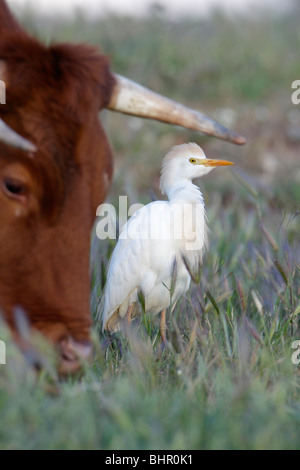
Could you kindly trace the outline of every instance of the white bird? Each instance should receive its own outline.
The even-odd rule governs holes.
[[[140,313],[139,293],[141,292],[145,301],[145,312],[151,314],[162,314],[160,327],[162,340],[166,343],[166,310],[171,304],[173,309],[177,301],[189,288],[191,277],[190,273],[202,262],[202,257],[208,241],[205,208],[202,193],[192,180],[205,175],[218,166],[232,165],[233,163],[223,160],[207,159],[202,149],[194,142],[173,147],[163,160],[160,183],[161,193],[167,195],[169,201],[159,201],[153,202],[139,209],[122,228],[119,239],[111,257],[104,294],[102,320],[103,330],[115,331],[121,328],[122,321],[130,322],[133,315]]]

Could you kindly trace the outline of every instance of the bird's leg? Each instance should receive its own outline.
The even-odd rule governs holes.
[[[131,304],[128,308],[125,318],[127,326],[128,325],[130,325],[132,319],[131,317],[133,308],[133,304]]]
[[[160,331],[162,340],[165,346],[166,344],[167,346],[166,329],[166,309],[165,309],[161,311],[160,327]]]

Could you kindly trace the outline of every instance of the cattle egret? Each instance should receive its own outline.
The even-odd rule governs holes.
[[[205,208],[202,193],[192,180],[207,174],[215,167],[234,164],[224,160],[207,159],[202,149],[194,142],[173,147],[163,160],[160,184],[161,193],[167,195],[169,201],[159,201],[153,202],[139,209],[123,227],[110,261],[104,293],[102,319],[103,330],[115,331],[121,328],[122,323],[130,322],[133,315],[137,315],[141,309],[138,296],[141,292],[145,301],[145,312],[151,314],[161,313],[160,329],[162,340],[166,344],[166,310],[171,304],[173,309],[177,301],[189,288],[191,277],[190,273],[197,268],[202,261],[203,253],[207,244],[207,232]]]

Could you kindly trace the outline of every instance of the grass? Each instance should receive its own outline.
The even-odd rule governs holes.
[[[170,24],[165,17],[156,16],[140,22],[115,17],[86,26],[82,17],[56,28],[54,23],[26,19],[29,24],[40,25],[40,36],[100,43],[111,58],[115,69],[150,86],[207,111],[235,108],[237,127],[248,136],[248,144],[243,150],[156,123],[141,123],[132,118],[102,115],[116,155],[115,181],[108,199],[117,205],[119,194],[128,194],[131,202],[150,202],[150,187],[156,193],[161,157],[173,144],[196,139],[213,156],[224,155],[237,163],[235,171],[216,171],[201,184],[207,204],[211,241],[199,279],[168,318],[169,348],[162,351],[157,319],[145,316],[136,324],[127,339],[121,335],[109,343],[95,324],[93,332],[96,353],[93,365],[85,365],[85,375],[58,382],[54,370],[55,359],[51,352],[45,353],[45,345],[38,339],[38,345],[45,362],[45,370],[36,376],[29,365],[33,357],[22,358],[10,340],[5,328],[1,328],[1,340],[7,340],[8,366],[0,366],[0,449],[300,449],[299,366],[292,363],[292,343],[299,338],[300,280],[299,157],[299,144],[290,143],[285,135],[286,114],[290,109],[290,82],[297,78],[296,41],[298,12],[283,18],[244,19],[233,21],[218,13],[208,20],[187,20]],[[93,236],[91,255],[91,311],[94,316],[105,279],[105,271],[114,242],[100,242]],[[265,166],[266,154],[276,163],[276,172]],[[263,106],[269,111],[267,119],[260,114]],[[275,48],[282,61],[279,68]]]
[[[250,449],[296,449],[300,445],[299,368],[291,362],[293,341],[299,337],[300,290],[299,241],[299,219],[291,212],[282,217],[273,210],[270,218],[270,200],[260,193],[255,200],[242,185],[237,198],[224,208],[223,197],[219,194],[210,202],[209,215],[212,237],[210,249],[206,256],[200,280],[180,302],[168,322],[168,335],[171,347],[161,352],[158,322],[147,317],[136,325],[127,339],[121,335],[109,345],[95,327],[94,334],[96,356],[92,366],[86,366],[85,377],[71,379],[55,386],[55,396],[49,395],[50,375],[44,372],[37,379],[21,361],[10,343],[8,357],[15,357],[9,366],[1,368],[0,416],[0,449]],[[93,290],[101,290],[101,263],[96,262]],[[98,254],[106,265],[108,246],[98,245]],[[245,212],[245,206],[251,202],[252,208]]]

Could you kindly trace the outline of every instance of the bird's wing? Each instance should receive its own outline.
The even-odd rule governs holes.
[[[151,203],[137,211],[123,227],[118,241],[111,258],[108,271],[104,295],[103,324],[104,329],[111,316],[122,306],[123,310],[122,317],[128,306],[134,301],[137,301],[137,294],[142,285],[148,290],[154,285],[157,277],[157,269],[155,265],[155,261],[161,262],[162,258],[160,253],[158,253],[158,249],[162,244],[161,239],[161,233],[166,230],[164,226],[167,219],[166,215],[169,210],[169,206],[168,202],[160,201]]]

